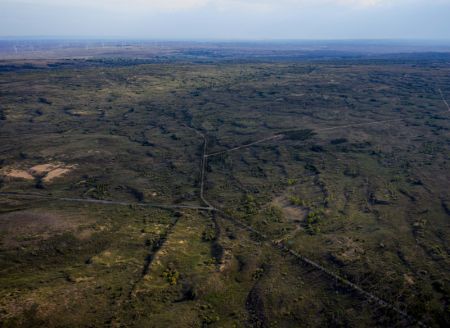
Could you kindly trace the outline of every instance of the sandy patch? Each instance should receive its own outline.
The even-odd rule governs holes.
[[[41,164],[39,165],[34,166],[29,170],[33,175],[37,175],[44,174],[50,171],[55,167],[54,164]]]
[[[286,217],[287,218],[291,220],[296,221],[304,220],[307,211],[301,208],[300,207],[287,205],[288,206],[283,207],[283,211]]]
[[[77,116],[85,116],[91,115],[95,114],[88,111],[79,110],[77,111],[73,111],[72,113]]]
[[[91,260],[93,264],[103,265],[107,267],[110,267],[114,265],[126,263],[131,263],[130,259],[127,259],[121,256],[118,250],[105,250],[99,254],[94,256]]]
[[[308,213],[308,209],[298,206],[292,205],[286,197],[282,196],[278,197],[273,200],[272,204],[282,209],[284,215],[287,219],[292,221],[297,222],[303,221]]]
[[[85,110],[78,110],[70,109],[72,110],[67,110],[67,112],[69,115],[76,116],[86,116],[94,114],[90,112]]]
[[[24,170],[13,169],[5,173],[5,175],[8,177],[13,178],[18,178],[28,180],[34,180],[34,178],[31,174]]]
[[[49,182],[56,178],[60,177],[68,173],[73,169],[70,168],[57,168],[47,173],[47,174],[43,179],[44,182]]]
[[[349,237],[332,237],[329,241],[332,245],[333,251],[330,252],[331,258],[336,262],[342,265],[346,265],[350,263],[354,262],[360,259],[365,252],[365,251],[361,244]]]
[[[409,285],[414,285],[415,283],[414,279],[411,275],[405,274],[404,273],[404,278],[405,282]]]
[[[34,166],[28,171],[35,176],[44,176],[43,179],[44,182],[50,182],[54,179],[62,176],[68,173],[73,170],[76,166],[72,166],[66,165],[62,163],[49,163],[45,164],[42,164]]]
[[[74,283],[78,283],[90,281],[94,280],[94,277],[71,277],[71,281],[76,282]]]
[[[86,240],[90,238],[92,238],[91,237],[95,231],[94,230],[89,228],[90,229],[84,229],[76,233],[76,237],[81,240]]]
[[[219,271],[222,272],[231,267],[233,258],[233,255],[230,249],[225,249],[223,254],[219,268]]]
[[[77,167],[74,165],[67,165],[63,163],[48,163],[36,165],[27,170],[18,169],[14,168],[7,168],[3,169],[0,173],[1,174],[7,177],[13,178],[17,178],[29,180],[33,180],[39,177],[42,177],[44,182],[50,182],[55,179],[63,176],[67,174]]]

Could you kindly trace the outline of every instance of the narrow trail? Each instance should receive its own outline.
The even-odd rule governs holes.
[[[203,153],[201,165],[201,176],[200,193],[200,197],[203,202],[212,210],[215,210],[214,206],[211,205],[209,201],[205,198],[204,193],[205,176],[206,174],[207,157],[206,152],[207,154],[207,140],[205,136],[201,133],[200,133],[203,139],[204,139],[203,145]]]
[[[277,134],[272,136],[263,138],[253,142],[246,144],[222,151],[214,152],[216,153],[206,154],[205,157],[210,157],[220,155],[224,153],[226,153],[250,147],[257,144],[267,141],[278,139],[283,137],[283,135],[279,134]]]
[[[383,300],[377,296],[367,291],[361,287],[314,261],[287,247],[282,242],[270,241],[266,235],[241,221],[227,214],[222,210],[212,205],[205,197],[204,192],[205,171],[208,157],[213,155],[207,155],[207,140],[205,135],[197,130],[199,135],[201,135],[204,140],[204,146],[202,160],[201,185],[200,187],[202,200],[213,210],[224,218],[236,225],[241,227],[253,233],[261,238],[265,244],[288,253],[313,268],[322,272],[331,278],[350,288],[366,298],[366,299],[379,306],[390,310],[398,314],[410,322],[416,324],[421,327],[427,327],[425,324],[411,316],[406,312],[391,304]],[[279,134],[271,137],[262,139],[255,142],[228,150],[229,151],[233,151],[245,148],[250,146],[267,140],[272,140],[281,136]],[[382,123],[388,121],[378,121],[376,122],[371,122],[370,124]],[[362,123],[362,125],[367,125],[366,123]]]
[[[400,119],[394,119],[375,121],[362,123],[358,123],[345,125],[333,127],[325,128],[314,130],[315,131],[320,132],[325,131],[329,131],[347,128],[351,128],[363,126],[367,126],[393,122],[404,121],[405,119],[406,118],[402,118]]]
[[[251,147],[258,144],[262,143],[266,141],[276,140],[280,140],[284,137],[283,130],[274,135],[257,140],[253,142],[232,148],[226,150],[220,151],[204,155],[207,157],[211,157],[220,155],[226,153]],[[335,130],[339,129],[373,125],[387,123],[406,120],[403,118],[399,119],[394,119],[375,121],[363,123],[359,123],[351,124],[319,129],[313,131],[319,132]],[[303,129],[293,129],[288,131],[294,131],[301,130]]]
[[[439,88],[438,90],[442,99],[448,110],[449,113],[450,111],[450,106],[445,98],[443,93],[441,89]]]
[[[199,136],[202,138],[203,144],[203,150],[201,163],[200,184],[200,198],[204,204],[208,206],[208,207],[203,209],[208,209],[213,211],[216,209],[205,199],[204,195],[205,173],[206,172],[207,158],[208,157],[207,152],[207,139],[205,135],[199,130],[190,126],[184,125],[186,127],[193,131]]]
[[[239,150],[251,147],[258,144],[268,141],[275,140],[280,140],[284,137],[283,130],[273,135],[259,139],[253,142],[239,146],[234,147],[226,150],[220,151],[205,155],[206,157],[210,157],[217,156],[222,154]],[[357,123],[326,128],[316,129],[315,132],[323,132],[336,130],[341,129],[345,129],[366,126],[403,121],[407,118],[400,118],[398,119],[393,119],[383,120],[361,123]],[[446,113],[450,112],[450,106],[445,98],[443,93],[441,89],[438,89],[442,99],[448,110],[437,112],[438,113]],[[296,131],[302,129],[294,129],[288,131]]]
[[[58,201],[68,202],[85,203],[107,205],[131,206],[146,207],[150,208],[171,209],[188,209],[210,211],[215,209],[210,207],[206,207],[186,205],[167,205],[163,204],[143,203],[134,203],[117,201],[103,200],[84,198],[78,198],[56,197],[45,195],[31,194],[8,192],[0,192],[0,196],[6,196],[22,198],[33,199],[44,199]]]

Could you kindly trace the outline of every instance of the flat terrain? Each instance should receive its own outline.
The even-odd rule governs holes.
[[[352,327],[447,327],[450,323],[450,110],[450,63],[441,56],[398,57],[373,59],[352,58],[309,61],[248,59],[242,60],[188,59],[161,62],[123,59],[103,59],[3,61],[0,65],[0,325],[6,327]]]

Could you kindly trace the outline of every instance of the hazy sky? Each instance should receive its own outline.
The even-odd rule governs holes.
[[[0,36],[35,36],[120,37],[162,39],[324,39],[347,38],[413,38],[417,39],[438,38],[450,39],[450,0],[0,0]]]

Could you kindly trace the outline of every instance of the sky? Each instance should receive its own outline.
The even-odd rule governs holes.
[[[337,39],[450,39],[450,0],[0,0],[0,37],[72,37],[93,38],[104,37],[183,40],[216,40]]]

